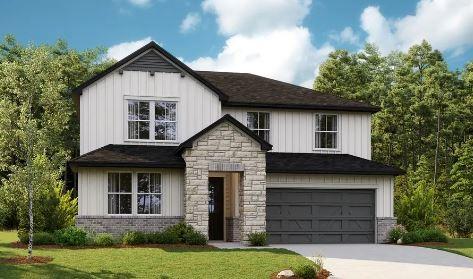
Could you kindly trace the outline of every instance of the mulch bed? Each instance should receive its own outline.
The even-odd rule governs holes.
[[[416,243],[410,244],[408,245],[417,246],[425,247],[432,246],[442,246],[447,247],[451,245],[449,243],[441,242],[419,242],[421,243]]]
[[[323,269],[315,276],[317,277],[313,279],[325,279],[329,278],[331,274],[328,270],[324,269]],[[270,279],[278,279],[277,276],[279,272],[275,272],[270,275]],[[300,278],[296,276],[292,276],[294,277],[286,278],[287,279],[300,279]]]
[[[51,257],[35,256],[34,256],[30,259],[27,258],[29,257],[23,256],[17,256],[13,257],[5,258],[0,258],[0,263],[9,264],[15,264],[19,265],[24,264],[45,264],[50,262],[53,260]]]
[[[210,245],[198,245],[176,244],[144,244],[130,245],[118,244],[111,246],[63,246],[55,244],[50,244],[46,245],[34,245],[34,247],[48,249],[90,249],[113,248],[153,248],[170,249],[174,249],[178,248],[183,249],[219,249],[215,247]],[[29,246],[20,242],[12,242],[11,245],[12,248],[19,248],[23,249]]]

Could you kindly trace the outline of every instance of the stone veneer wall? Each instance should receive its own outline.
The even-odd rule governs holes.
[[[255,141],[230,123],[224,122],[213,129],[194,142],[193,147],[185,150],[182,155],[186,163],[184,192],[185,198],[185,221],[204,234],[208,236],[208,187],[209,165],[216,163],[226,163],[241,164],[243,171],[242,180],[239,191],[240,235],[243,241],[247,240],[247,233],[265,231],[266,227],[266,169],[266,162],[265,151],[261,150],[260,144]]]
[[[387,243],[388,241],[388,234],[391,229],[397,224],[397,218],[393,217],[378,217],[376,218],[377,232],[376,239],[376,243]]]
[[[160,231],[170,226],[183,221],[183,217],[145,216],[76,216],[76,226],[82,228],[87,231],[98,233],[106,232],[117,236],[129,231],[136,231],[151,232]]]

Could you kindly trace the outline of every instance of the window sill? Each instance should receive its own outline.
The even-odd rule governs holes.
[[[108,218],[135,218],[139,219],[139,218],[143,219],[161,217],[170,217],[168,216],[163,216],[163,214],[106,214],[108,215],[104,215]]]
[[[342,151],[338,148],[313,148],[313,151],[327,151],[336,152],[340,152]]]
[[[131,139],[127,139],[123,141],[125,142],[132,143],[154,143],[171,144],[177,145],[181,142],[177,141],[157,140],[149,140]]]

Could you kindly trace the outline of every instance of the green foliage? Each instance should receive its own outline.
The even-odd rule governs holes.
[[[450,71],[441,53],[424,41],[411,47],[407,52],[394,52],[383,56],[374,45],[367,44],[362,51],[354,53],[342,50],[334,51],[322,65],[314,84],[314,89],[323,92],[333,92],[342,97],[370,103],[381,107],[381,111],[372,116],[372,151],[374,160],[397,166],[410,171],[408,178],[399,177],[394,185],[397,208],[403,197],[412,191],[420,180],[435,189],[435,198],[443,214],[447,205],[447,200],[460,190],[452,187],[451,172],[458,157],[453,155],[455,150],[466,142],[473,135],[473,62],[468,63],[462,71]],[[439,221],[448,222],[449,217],[439,214]]]
[[[435,190],[424,181],[420,181],[405,193],[402,194],[399,201],[396,205],[396,214],[399,223],[405,226],[408,231],[425,228],[433,227],[438,221],[438,210],[435,198]]]
[[[186,235],[195,231],[193,227],[192,226],[187,224],[184,222],[179,222],[179,223],[172,226],[168,227],[165,231],[170,234],[174,234],[177,238],[179,243],[185,243],[186,241],[185,237]]]
[[[451,195],[448,196],[446,209],[446,223],[451,233],[463,237],[469,237],[473,232],[473,139],[470,139],[457,150],[456,155],[458,159],[453,166],[451,173],[452,184],[450,188]]]
[[[316,278],[316,271],[313,264],[302,264],[294,267],[292,270],[297,277],[297,278],[306,279],[312,279]]]
[[[395,227],[390,230],[388,235],[388,239],[390,243],[395,243],[404,236],[407,232],[407,230],[401,225],[396,225]]]
[[[185,244],[192,245],[206,245],[207,243],[207,239],[205,235],[200,232],[198,232],[194,230],[194,231],[187,232],[184,236],[185,242]]]
[[[249,234],[248,235],[248,239],[252,247],[253,246],[266,246],[267,244],[267,234],[264,232],[254,232]]]
[[[142,232],[132,231],[124,234],[122,239],[122,243],[126,245],[130,245],[145,244],[148,242],[147,239],[147,235],[144,233]]]
[[[106,246],[110,246],[114,245],[115,241],[114,237],[110,234],[106,233],[100,233],[94,236],[94,245],[99,246],[105,247]]]
[[[174,232],[169,230],[165,230],[162,232],[155,233],[155,242],[152,243],[161,244],[175,244],[180,243],[179,236]]]
[[[38,245],[42,245],[55,244],[56,240],[54,234],[47,232],[35,232],[33,236],[33,243]],[[28,244],[29,239],[29,235],[28,231],[23,230],[19,230],[18,233],[18,237],[21,243],[26,244]]]
[[[416,230],[409,232],[405,233],[402,237],[402,240],[403,244],[408,244],[424,242],[447,242],[448,240],[447,236],[441,231],[438,229],[432,228],[430,229],[424,229]]]
[[[11,228],[25,228],[29,226],[27,216],[27,185],[33,185],[34,199],[35,231],[52,231],[72,225],[77,211],[77,203],[64,188],[62,177],[67,160],[78,154],[78,121],[70,90],[94,74],[110,64],[111,62],[97,63],[104,51],[100,49],[87,50],[79,52],[69,48],[63,40],[51,45],[21,45],[11,36],[7,36],[0,44],[0,216],[0,226]],[[32,164],[27,164],[29,157]]]
[[[87,233],[83,230],[79,228],[72,226],[64,229],[58,230],[54,233],[56,240],[57,244],[63,245],[66,246],[85,246],[88,242],[88,237]]]

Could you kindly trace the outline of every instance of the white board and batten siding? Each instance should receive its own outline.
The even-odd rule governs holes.
[[[180,73],[155,72],[153,77],[148,72],[132,71],[125,71],[121,74],[116,71],[107,75],[84,89],[80,99],[80,153],[83,154],[109,144],[149,144],[154,145],[159,143],[151,141],[139,141],[127,140],[127,105],[128,99],[168,100],[177,101],[177,142],[167,143],[176,145],[200,131],[221,117],[221,104],[217,95],[192,77],[188,75],[182,78]]]
[[[153,172],[157,172],[161,174],[162,192],[162,216],[182,216],[184,211],[183,208],[184,188],[184,171],[176,169],[116,169],[94,168],[81,168],[78,173],[79,177],[78,182],[78,203],[79,207],[78,211],[78,215],[83,216],[104,216],[108,215],[108,172],[142,172],[146,173]],[[136,191],[136,182],[133,178],[133,190]],[[136,192],[133,192],[133,200],[136,204]]]
[[[269,173],[267,176],[267,188],[294,188],[317,189],[374,189],[376,192],[376,217],[393,217],[394,212],[393,205],[393,200],[394,194],[393,190],[394,184],[394,176],[363,175],[336,175],[296,174],[279,174]]]
[[[348,154],[367,159],[371,159],[371,114],[359,112],[321,112],[324,113],[337,114],[339,117],[339,148],[336,150],[318,150],[314,149],[315,115],[318,111],[301,110],[266,109],[250,108],[238,108],[222,107],[222,114],[229,114],[245,125],[247,125],[247,112],[253,112],[257,111],[270,113],[270,142],[273,146],[272,152],[318,153],[337,153]]]

